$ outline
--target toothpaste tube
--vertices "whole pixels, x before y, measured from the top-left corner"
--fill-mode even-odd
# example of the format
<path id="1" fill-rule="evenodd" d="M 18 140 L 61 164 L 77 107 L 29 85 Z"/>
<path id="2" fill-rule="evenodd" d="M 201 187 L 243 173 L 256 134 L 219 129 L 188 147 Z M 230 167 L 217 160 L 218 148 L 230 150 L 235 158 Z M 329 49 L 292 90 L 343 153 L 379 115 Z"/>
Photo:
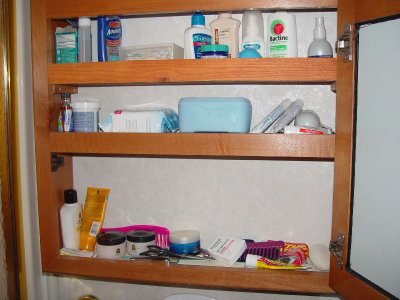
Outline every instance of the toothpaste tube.
<path id="1" fill-rule="evenodd" d="M 259 123 L 249 132 L 252 133 L 262 133 L 266 130 L 283 114 L 290 104 L 290 99 L 285 99 L 270 113 Z"/>
<path id="2" fill-rule="evenodd" d="M 98 62 L 111 61 L 118 61 L 120 56 L 120 50 L 122 35 L 122 27 L 120 18 L 116 16 L 112 16 L 108 17 L 98 17 Z"/>
<path id="3" fill-rule="evenodd" d="M 276 260 L 272 260 L 261 256 L 249 254 L 246 257 L 245 265 L 249 268 L 262 268 L 266 269 L 285 270 L 297 270 L 306 269 L 306 267 L 293 263 L 296 260 L 292 257 L 285 256 Z"/>
<path id="4" fill-rule="evenodd" d="M 284 127 L 284 133 L 287 134 L 328 134 L 329 132 L 324 128 L 318 128 L 318 129 L 307 127 L 299 126 L 289 125 Z"/>
<path id="5" fill-rule="evenodd" d="M 272 128 L 271 133 L 277 133 L 285 127 L 283 126 L 289 125 L 296 117 L 302 110 L 304 103 L 302 100 L 298 99 L 296 101 L 292 102 L 282 115 L 280 116 L 274 124 Z"/>

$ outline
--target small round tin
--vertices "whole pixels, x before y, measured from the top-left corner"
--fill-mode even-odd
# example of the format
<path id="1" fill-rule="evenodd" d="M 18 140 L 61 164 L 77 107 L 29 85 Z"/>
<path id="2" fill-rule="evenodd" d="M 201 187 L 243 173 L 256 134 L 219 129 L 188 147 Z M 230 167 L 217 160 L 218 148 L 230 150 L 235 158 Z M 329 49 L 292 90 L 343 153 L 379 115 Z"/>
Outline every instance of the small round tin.
<path id="1" fill-rule="evenodd" d="M 97 257 L 101 258 L 112 259 L 116 259 L 120 258 L 126 254 L 126 238 L 124 234 L 120 232 L 114 231 L 99 233 L 96 237 L 96 249 Z"/>
<path id="2" fill-rule="evenodd" d="M 140 253 L 144 252 L 148 250 L 149 250 L 147 246 L 151 245 L 155 245 L 155 232 L 153 231 L 139 230 L 131 230 L 126 234 L 127 242 L 127 252 L 130 256 L 135 257 L 140 257 Z"/>

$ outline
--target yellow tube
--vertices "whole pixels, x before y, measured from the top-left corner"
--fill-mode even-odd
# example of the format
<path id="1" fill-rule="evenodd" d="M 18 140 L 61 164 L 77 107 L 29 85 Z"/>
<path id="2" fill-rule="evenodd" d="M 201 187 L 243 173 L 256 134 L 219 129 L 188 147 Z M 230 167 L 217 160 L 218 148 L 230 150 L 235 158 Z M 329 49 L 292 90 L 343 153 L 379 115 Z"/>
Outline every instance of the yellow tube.
<path id="1" fill-rule="evenodd" d="M 81 228 L 80 237 L 80 250 L 94 251 L 96 242 L 96 236 L 99 232 L 103 224 L 107 201 L 111 189 L 101 188 L 88 187 L 83 211 Z"/>
<path id="2" fill-rule="evenodd" d="M 261 256 L 249 254 L 246 257 L 246 267 L 255 268 L 269 269 L 280 270 L 293 270 L 306 269 L 305 267 L 296 265 L 289 263 L 280 262 L 279 260 L 272 260 Z"/>

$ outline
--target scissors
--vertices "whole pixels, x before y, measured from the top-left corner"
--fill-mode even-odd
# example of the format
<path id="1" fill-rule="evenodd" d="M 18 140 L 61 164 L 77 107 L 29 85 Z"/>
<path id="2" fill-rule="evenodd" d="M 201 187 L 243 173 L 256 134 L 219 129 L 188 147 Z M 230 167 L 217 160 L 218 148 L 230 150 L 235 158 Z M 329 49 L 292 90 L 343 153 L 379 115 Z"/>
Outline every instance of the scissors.
<path id="1" fill-rule="evenodd" d="M 140 253 L 141 258 L 147 258 L 157 260 L 168 260 L 168 262 L 171 258 L 176 259 L 186 259 L 201 260 L 212 259 L 211 257 L 206 251 L 202 250 L 201 250 L 197 253 L 202 255 L 199 255 L 178 254 L 172 251 L 171 251 L 167 248 L 162 248 L 158 246 L 154 245 L 148 245 L 148 250 L 144 252 Z"/>

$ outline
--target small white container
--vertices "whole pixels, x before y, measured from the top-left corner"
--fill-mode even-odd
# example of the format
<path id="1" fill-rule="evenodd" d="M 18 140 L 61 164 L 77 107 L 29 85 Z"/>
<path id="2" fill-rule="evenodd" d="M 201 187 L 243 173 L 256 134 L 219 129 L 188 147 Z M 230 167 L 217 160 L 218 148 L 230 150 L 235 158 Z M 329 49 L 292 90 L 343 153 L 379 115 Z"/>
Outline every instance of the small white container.
<path id="1" fill-rule="evenodd" d="M 195 230 L 182 230 L 178 231 L 170 232 L 170 250 L 178 254 L 194 254 L 200 250 L 200 235 L 199 231 Z"/>
<path id="2" fill-rule="evenodd" d="M 139 254 L 149 250 L 148 246 L 155 245 L 155 232 L 153 231 L 137 230 L 131 230 L 126 234 L 127 242 L 127 252 L 130 256 L 135 257 L 141 257 Z"/>
<path id="3" fill-rule="evenodd" d="M 119 259 L 126 254 L 126 238 L 124 234 L 119 232 L 113 231 L 99 233 L 96 238 L 96 249 L 97 257 L 101 258 L 110 259 Z"/>
<path id="4" fill-rule="evenodd" d="M 73 123 L 74 127 L 73 127 L 75 132 L 98 132 L 98 125 L 100 105 L 98 102 L 92 101 L 78 101 L 76 102 L 72 102 Z"/>

